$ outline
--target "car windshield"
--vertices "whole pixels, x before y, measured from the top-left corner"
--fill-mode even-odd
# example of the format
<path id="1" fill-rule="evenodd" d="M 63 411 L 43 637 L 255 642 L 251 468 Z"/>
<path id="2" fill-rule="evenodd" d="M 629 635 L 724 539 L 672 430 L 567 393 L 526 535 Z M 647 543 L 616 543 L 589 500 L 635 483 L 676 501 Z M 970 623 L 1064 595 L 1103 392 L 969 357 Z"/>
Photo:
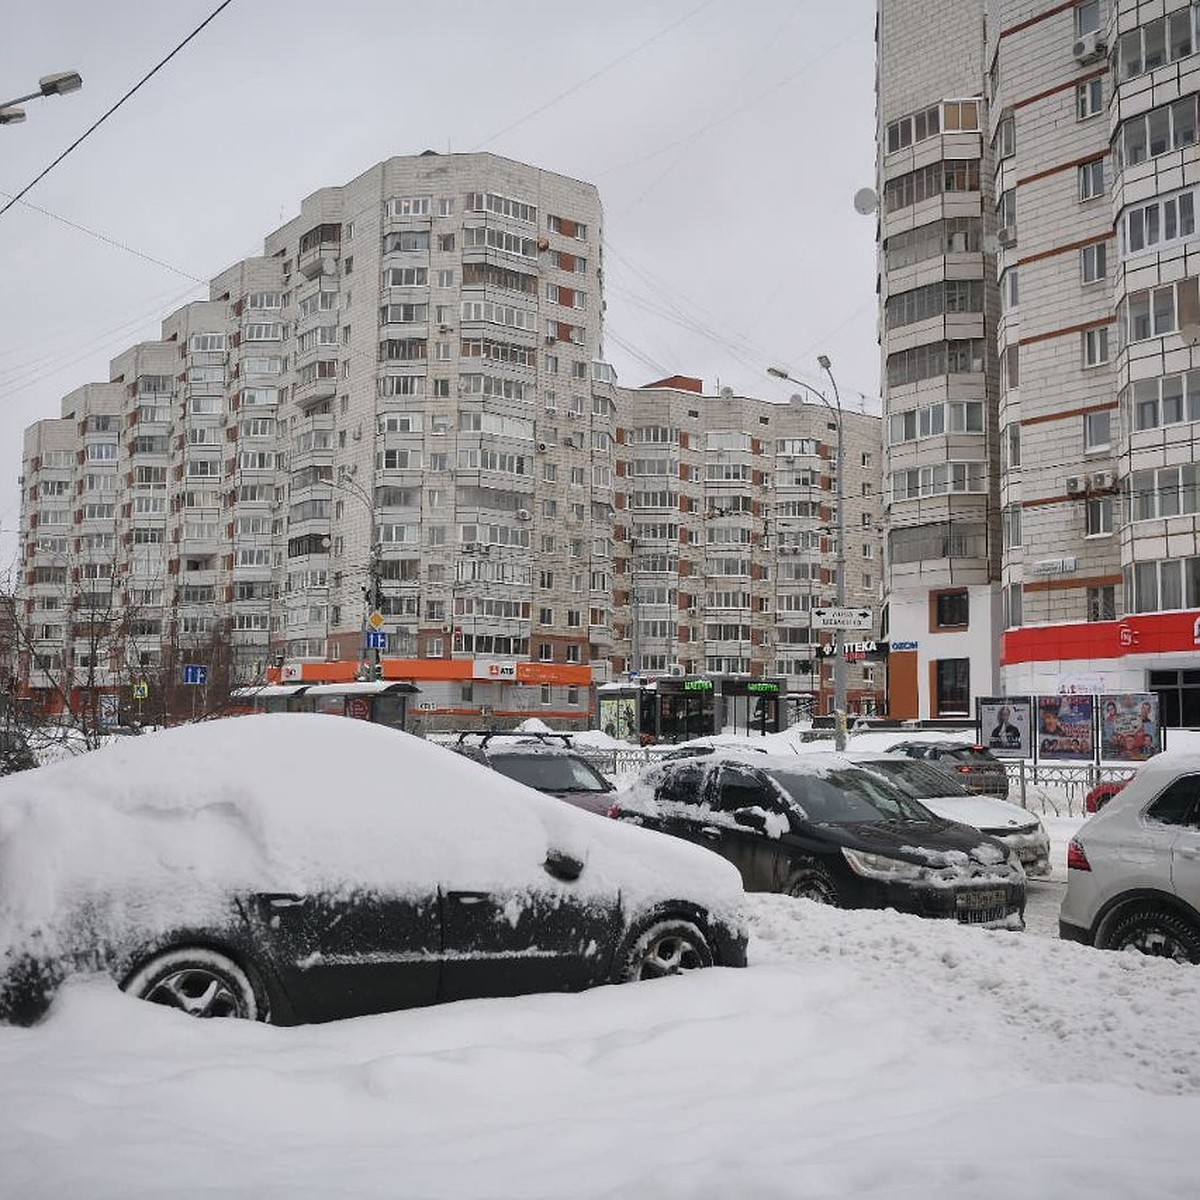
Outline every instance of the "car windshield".
<path id="1" fill-rule="evenodd" d="M 570 755 L 535 752 L 529 753 L 494 753 L 490 760 L 495 770 L 512 779 L 543 792 L 604 792 L 610 790 L 610 785 L 596 770 L 583 760 Z"/>
<path id="2" fill-rule="evenodd" d="M 884 760 L 874 760 L 863 764 L 865 770 L 884 776 L 907 795 L 918 800 L 927 797 L 959 797 L 971 794 L 950 775 L 943 771 L 937 770 L 918 760 L 896 758 Z"/>
<path id="3" fill-rule="evenodd" d="M 772 777 L 801 808 L 808 819 L 815 823 L 849 823 L 897 820 L 926 821 L 934 819 L 930 812 L 893 785 L 865 770 L 857 769 L 834 770 L 822 775 L 784 769 L 774 769 L 769 772 Z"/>

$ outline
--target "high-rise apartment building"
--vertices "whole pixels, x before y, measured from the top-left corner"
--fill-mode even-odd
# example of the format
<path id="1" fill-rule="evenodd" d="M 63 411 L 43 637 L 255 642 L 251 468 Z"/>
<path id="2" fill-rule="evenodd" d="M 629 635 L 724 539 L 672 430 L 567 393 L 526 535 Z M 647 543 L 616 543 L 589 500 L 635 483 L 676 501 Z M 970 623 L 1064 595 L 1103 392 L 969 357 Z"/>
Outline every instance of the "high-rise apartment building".
<path id="1" fill-rule="evenodd" d="M 164 320 L 161 340 L 133 346 L 113 361 L 109 382 L 85 385 L 63 400 L 62 416 L 27 430 L 23 484 L 23 603 L 28 625 L 28 688 L 41 705 L 55 707 L 68 689 L 109 690 L 141 678 L 165 688 L 188 662 L 222 667 L 236 681 L 260 680 L 273 663 L 314 678 L 328 661 L 354 670 L 379 625 L 385 662 L 420 663 L 424 710 L 466 718 L 521 707 L 494 686 L 536 687 L 541 712 L 585 719 L 592 677 L 699 672 L 787 677 L 791 689 L 830 704 L 822 685 L 822 637 L 812 633 L 807 613 L 835 597 L 836 421 L 822 406 L 702 395 L 699 380 L 670 380 L 649 389 L 621 389 L 603 358 L 600 200 L 593 186 L 488 154 L 422 155 L 383 162 L 344 186 L 323 189 L 304 201 L 300 215 L 266 237 L 264 254 L 233 265 L 211 281 L 209 299 L 188 304 Z M 845 413 L 848 601 L 875 607 L 878 597 L 879 418 Z M 858 648 L 851 683 L 852 708 L 873 711 L 882 695 L 882 667 Z"/>
<path id="2" fill-rule="evenodd" d="M 998 400 L 987 420 L 988 462 L 999 467 L 1001 605 L 987 641 L 997 650 L 998 676 L 969 679 L 973 696 L 997 683 L 1007 695 L 1068 691 L 1158 693 L 1165 725 L 1200 722 L 1200 552 L 1196 525 L 1200 494 L 1195 437 L 1200 414 L 1200 320 L 1194 192 L 1200 173 L 1197 149 L 1200 7 L 1185 0 L 1087 0 L 1033 5 L 999 0 L 948 7 L 884 0 L 879 7 L 881 258 L 889 440 L 889 586 L 894 686 L 899 638 L 916 642 L 915 706 L 921 715 L 939 715 L 940 630 L 931 598 L 928 636 L 919 619 L 900 625 L 896 606 L 911 573 L 897 551 L 909 495 L 906 479 L 897 479 L 899 390 L 891 368 L 891 306 L 900 288 L 895 250 L 915 239 L 932 251 L 939 214 L 901 230 L 888 196 L 899 156 L 924 152 L 941 161 L 960 156 L 944 108 L 965 96 L 979 100 L 983 132 L 980 160 L 985 355 L 996 353 Z M 958 261 L 941 249 L 925 255 L 922 270 L 948 272 Z M 939 175 L 943 205 L 958 166 Z"/>

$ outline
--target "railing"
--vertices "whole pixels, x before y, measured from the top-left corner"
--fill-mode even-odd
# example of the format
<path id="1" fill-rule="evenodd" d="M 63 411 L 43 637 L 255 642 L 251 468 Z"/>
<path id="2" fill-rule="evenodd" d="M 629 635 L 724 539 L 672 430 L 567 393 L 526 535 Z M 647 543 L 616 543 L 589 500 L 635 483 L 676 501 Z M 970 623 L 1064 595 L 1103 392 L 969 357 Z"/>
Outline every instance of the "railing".
<path id="1" fill-rule="evenodd" d="M 1035 765 L 1021 760 L 1005 762 L 1010 784 L 1009 800 L 1031 810 L 1043 812 L 1051 811 L 1056 815 L 1086 815 L 1084 801 L 1088 792 L 1100 782 L 1129 780 L 1136 772 L 1135 765 L 1123 766 L 1098 765 L 1091 763 L 1043 763 Z"/>

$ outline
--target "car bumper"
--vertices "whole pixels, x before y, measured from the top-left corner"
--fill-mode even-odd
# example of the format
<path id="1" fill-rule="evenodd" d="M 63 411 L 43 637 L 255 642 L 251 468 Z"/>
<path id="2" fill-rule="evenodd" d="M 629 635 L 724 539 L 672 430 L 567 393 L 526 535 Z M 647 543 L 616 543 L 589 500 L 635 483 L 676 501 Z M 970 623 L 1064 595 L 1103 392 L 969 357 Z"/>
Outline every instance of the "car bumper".
<path id="1" fill-rule="evenodd" d="M 1008 850 L 1016 855 L 1027 875 L 1031 877 L 1043 877 L 1051 874 L 1052 866 L 1050 859 L 1050 844 L 1048 836 L 1044 830 L 1021 832 L 1006 832 L 1002 830 L 981 830 L 1002 842 Z"/>
<path id="2" fill-rule="evenodd" d="M 1092 945 L 1092 938 L 1089 930 L 1061 919 L 1058 926 L 1060 939 L 1067 940 L 1088 946 Z"/>
<path id="3" fill-rule="evenodd" d="M 955 920 L 962 924 L 976 925 L 987 928 L 1024 929 L 1025 884 L 1006 880 L 988 880 L 954 886 L 943 886 L 874 882 L 856 906 L 886 908 L 930 919 Z"/>

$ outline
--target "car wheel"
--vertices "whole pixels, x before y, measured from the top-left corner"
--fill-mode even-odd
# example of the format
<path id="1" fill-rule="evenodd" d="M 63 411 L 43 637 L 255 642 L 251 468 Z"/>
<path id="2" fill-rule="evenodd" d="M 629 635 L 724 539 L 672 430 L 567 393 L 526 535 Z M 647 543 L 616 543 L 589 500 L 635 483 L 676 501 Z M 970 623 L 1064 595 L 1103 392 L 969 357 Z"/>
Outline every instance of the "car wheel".
<path id="1" fill-rule="evenodd" d="M 269 1005 L 265 994 L 250 973 L 224 954 L 204 948 L 178 948 L 155 956 L 130 975 L 121 986 L 123 990 L 134 997 L 181 1010 L 193 1016 L 208 1018 L 222 1017 L 264 1021 L 269 1020 Z"/>
<path id="2" fill-rule="evenodd" d="M 635 937 L 622 956 L 615 980 L 621 982 L 658 978 L 713 966 L 714 960 L 713 953 L 703 932 L 693 923 L 680 919 L 669 919 L 655 922 Z"/>
<path id="3" fill-rule="evenodd" d="M 827 871 L 818 866 L 798 868 L 790 877 L 784 890 L 787 895 L 836 907 L 840 906 L 840 898 L 836 883 Z"/>
<path id="4" fill-rule="evenodd" d="M 1169 910 L 1150 905 L 1143 905 L 1129 911 L 1116 920 L 1106 936 L 1103 949 L 1128 950 L 1185 963 L 1200 963 L 1200 930 L 1188 920 Z"/>

